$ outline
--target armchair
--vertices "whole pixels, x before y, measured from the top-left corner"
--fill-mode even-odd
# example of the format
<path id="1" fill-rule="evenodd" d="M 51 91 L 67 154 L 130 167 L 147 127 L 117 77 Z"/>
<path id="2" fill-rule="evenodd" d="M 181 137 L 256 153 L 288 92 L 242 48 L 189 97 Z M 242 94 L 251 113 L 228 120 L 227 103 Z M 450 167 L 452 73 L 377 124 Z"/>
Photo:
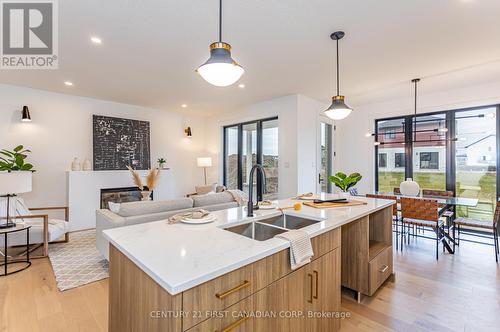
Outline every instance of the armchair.
<path id="1" fill-rule="evenodd" d="M 48 257 L 48 245 L 54 243 L 68 242 L 69 240 L 68 226 L 69 218 L 69 211 L 68 207 L 47 207 L 27 208 L 23 200 L 18 197 L 17 200 L 18 208 L 15 216 L 9 217 L 14 220 L 20 220 L 23 222 L 31 225 L 30 244 L 38 244 L 40 245 L 30 249 L 30 252 L 35 250 L 41 246 L 43 246 L 42 255 L 32 256 L 32 258 L 41 258 Z M 54 219 L 49 218 L 49 213 L 41 213 L 38 211 L 55 211 L 60 210 L 64 211 L 64 220 Z M 25 240 L 24 237 L 11 236 L 9 239 L 8 246 L 15 246 L 25 244 Z M 64 240 L 57 240 L 63 237 L 64 235 Z M 32 213 L 32 211 L 37 211 L 37 213 Z M 5 219 L 5 217 L 0 217 L 0 219 Z"/>

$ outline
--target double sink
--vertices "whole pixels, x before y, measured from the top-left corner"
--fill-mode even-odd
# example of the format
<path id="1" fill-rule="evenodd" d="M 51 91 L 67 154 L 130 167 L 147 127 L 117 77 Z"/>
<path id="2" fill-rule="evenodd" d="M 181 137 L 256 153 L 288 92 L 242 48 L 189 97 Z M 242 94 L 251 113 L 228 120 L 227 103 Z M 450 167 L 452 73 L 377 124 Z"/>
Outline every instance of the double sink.
<path id="1" fill-rule="evenodd" d="M 275 216 L 244 224 L 225 228 L 225 230 L 259 241 L 264 241 L 270 239 L 279 234 L 292 230 L 300 229 L 319 222 L 320 221 L 287 215 L 282 215 L 278 216 Z"/>

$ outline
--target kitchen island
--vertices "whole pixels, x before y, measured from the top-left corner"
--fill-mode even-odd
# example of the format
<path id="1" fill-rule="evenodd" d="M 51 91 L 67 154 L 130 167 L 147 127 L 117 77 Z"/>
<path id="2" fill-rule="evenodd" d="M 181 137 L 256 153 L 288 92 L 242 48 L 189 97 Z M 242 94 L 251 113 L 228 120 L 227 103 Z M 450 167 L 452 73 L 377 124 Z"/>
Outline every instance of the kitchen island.
<path id="1" fill-rule="evenodd" d="M 306 331 L 336 331 L 340 325 L 340 294 L 341 284 L 363 294 L 370 295 L 392 274 L 392 201 L 362 198 L 355 199 L 366 201 L 365 205 L 325 209 L 317 209 L 304 206 L 300 211 L 286 210 L 284 216 L 278 210 L 257 210 L 254 217 L 248 218 L 243 207 L 214 212 L 217 217 L 215 222 L 203 225 L 171 224 L 161 221 L 118 228 L 103 231 L 110 242 L 110 274 L 109 331 Z M 301 229 L 309 233 L 312 239 L 314 253 L 313 262 L 295 270 L 290 269 L 289 242 L 272 237 L 288 229 Z M 277 201 L 279 206 L 289 206 L 296 202 L 292 200 Z"/>

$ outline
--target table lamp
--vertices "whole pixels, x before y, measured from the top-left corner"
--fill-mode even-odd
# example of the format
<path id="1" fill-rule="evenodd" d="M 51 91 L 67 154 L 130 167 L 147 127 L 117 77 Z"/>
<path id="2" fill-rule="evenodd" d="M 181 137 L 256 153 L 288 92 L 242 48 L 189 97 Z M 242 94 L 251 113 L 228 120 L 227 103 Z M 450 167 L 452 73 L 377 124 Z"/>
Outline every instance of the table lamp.
<path id="1" fill-rule="evenodd" d="M 202 167 L 204 169 L 204 173 L 205 185 L 207 185 L 207 177 L 206 168 L 208 167 L 212 167 L 212 158 L 210 157 L 198 157 L 197 160 L 197 165 L 198 167 Z"/>
<path id="2" fill-rule="evenodd" d="M 10 219 L 10 198 L 15 197 L 20 193 L 31 192 L 32 188 L 32 171 L 0 171 L 0 197 L 7 197 L 7 202 L 6 219 L 0 219 L 0 229 L 14 227 L 17 225 Z"/>

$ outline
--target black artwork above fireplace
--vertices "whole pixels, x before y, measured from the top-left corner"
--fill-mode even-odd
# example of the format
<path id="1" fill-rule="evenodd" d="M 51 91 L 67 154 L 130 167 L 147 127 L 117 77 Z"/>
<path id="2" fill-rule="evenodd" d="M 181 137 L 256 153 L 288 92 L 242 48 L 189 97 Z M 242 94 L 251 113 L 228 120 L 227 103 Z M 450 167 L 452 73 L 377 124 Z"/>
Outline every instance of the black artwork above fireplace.
<path id="1" fill-rule="evenodd" d="M 101 189 L 100 202 L 100 209 L 109 209 L 108 202 L 121 203 L 137 201 L 141 201 L 142 197 L 141 192 L 138 187 L 124 187 L 120 188 L 111 188 Z M 149 189 L 145 186 L 144 189 L 146 191 Z M 151 199 L 153 199 L 153 193 L 151 193 Z"/>

